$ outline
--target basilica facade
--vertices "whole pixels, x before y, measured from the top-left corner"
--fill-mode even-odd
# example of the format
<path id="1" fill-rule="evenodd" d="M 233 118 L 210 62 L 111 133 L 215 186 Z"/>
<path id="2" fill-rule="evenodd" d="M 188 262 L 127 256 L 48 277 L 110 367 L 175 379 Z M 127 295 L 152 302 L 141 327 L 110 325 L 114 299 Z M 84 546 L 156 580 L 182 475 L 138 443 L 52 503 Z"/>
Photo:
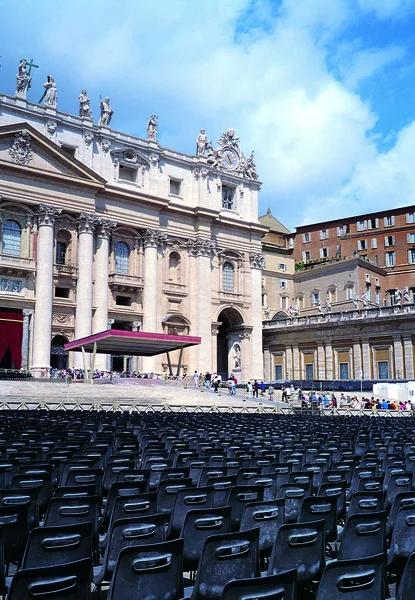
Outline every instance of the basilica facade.
<path id="1" fill-rule="evenodd" d="M 54 101 L 40 105 L 28 101 L 25 93 L 0 96 L 0 368 L 30 369 L 35 376 L 48 377 L 50 367 L 82 367 L 82 356 L 66 354 L 63 344 L 110 328 L 201 336 L 201 346 L 186 349 L 180 365 L 178 355 L 172 355 L 170 366 L 165 356 L 139 358 L 116 356 L 97 356 L 96 368 L 166 373 L 202 371 L 219 372 L 225 377 L 232 371 L 240 381 L 263 376 L 262 349 L 261 274 L 263 265 L 261 238 L 267 228 L 258 221 L 258 181 L 252 155 L 246 159 L 234 130 L 226 130 L 214 149 L 202 129 L 197 139 L 195 156 L 162 147 L 157 140 L 158 117 L 152 115 L 147 124 L 147 137 L 140 138 L 113 130 L 109 97 L 101 103 L 101 121 L 94 125 L 85 89 L 80 96 L 80 116 L 59 111 Z"/>

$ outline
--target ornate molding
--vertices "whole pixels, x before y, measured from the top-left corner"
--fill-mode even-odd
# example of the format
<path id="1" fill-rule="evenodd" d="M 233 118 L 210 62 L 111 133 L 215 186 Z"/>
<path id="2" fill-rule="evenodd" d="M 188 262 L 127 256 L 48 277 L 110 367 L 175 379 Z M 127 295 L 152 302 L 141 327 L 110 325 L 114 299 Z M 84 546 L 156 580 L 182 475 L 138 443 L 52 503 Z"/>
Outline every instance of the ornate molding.
<path id="1" fill-rule="evenodd" d="M 155 153 L 151 153 L 149 156 L 149 160 L 151 167 L 156 168 L 158 167 L 159 163 L 159 159 L 160 159 L 159 155 Z"/>
<path id="2" fill-rule="evenodd" d="M 264 256 L 260 253 L 251 252 L 249 255 L 250 265 L 254 268 L 262 269 L 265 268 L 265 260 Z"/>
<path id="3" fill-rule="evenodd" d="M 55 222 L 56 217 L 62 213 L 62 209 L 50 206 L 51 205 L 41 204 L 38 208 L 36 212 L 37 220 L 39 227 L 44 225 L 53 226 Z"/>
<path id="4" fill-rule="evenodd" d="M 88 146 L 90 146 L 94 139 L 94 136 L 92 132 L 88 131 L 84 131 L 83 136 L 85 143 Z"/>
<path id="5" fill-rule="evenodd" d="M 77 218 L 78 228 L 79 233 L 93 233 L 98 220 L 98 216 L 97 218 L 96 215 L 82 212 Z"/>
<path id="6" fill-rule="evenodd" d="M 23 309 L 22 311 L 24 318 L 25 319 L 29 319 L 34 313 L 34 309 Z"/>
<path id="7" fill-rule="evenodd" d="M 49 119 L 48 119 L 46 123 L 46 127 L 49 134 L 49 135 L 53 136 L 55 134 L 57 127 L 57 123 L 55 120 Z"/>
<path id="8" fill-rule="evenodd" d="M 101 147 L 105 155 L 106 154 L 107 154 L 110 149 L 112 144 L 111 140 L 104 138 L 101 142 Z"/>
<path id="9" fill-rule="evenodd" d="M 110 151 L 111 156 L 115 165 L 122 163 L 126 165 L 133 166 L 137 167 L 143 165 L 148 165 L 150 162 L 149 158 L 140 152 L 134 149 L 130 148 L 118 148 Z"/>
<path id="10" fill-rule="evenodd" d="M 0 292 L 15 294 L 22 294 L 23 290 L 23 280 L 16 279 L 0 278 Z"/>
<path id="11" fill-rule="evenodd" d="M 15 134 L 15 135 L 9 149 L 9 154 L 13 163 L 28 166 L 33 158 L 31 143 L 31 137 L 27 131 L 23 130 Z"/>
<path id="12" fill-rule="evenodd" d="M 216 247 L 215 243 L 211 240 L 204 239 L 199 237 L 188 241 L 187 247 L 190 255 L 197 256 L 208 256 L 210 257 L 216 253 Z"/>
<path id="13" fill-rule="evenodd" d="M 109 237 L 116 226 L 118 224 L 114 221 L 103 219 L 97 218 L 96 224 L 97 230 L 97 236 L 105 238 L 109 238 Z"/>
<path id="14" fill-rule="evenodd" d="M 143 233 L 144 248 L 154 247 L 157 248 L 164 245 L 167 241 L 167 234 L 162 232 L 159 230 L 145 229 Z"/>
<path id="15" fill-rule="evenodd" d="M 207 168 L 203 167 L 194 167 L 192 171 L 193 175 L 196 180 L 199 180 L 201 177 L 203 181 L 204 180 L 207 178 L 209 172 Z"/>

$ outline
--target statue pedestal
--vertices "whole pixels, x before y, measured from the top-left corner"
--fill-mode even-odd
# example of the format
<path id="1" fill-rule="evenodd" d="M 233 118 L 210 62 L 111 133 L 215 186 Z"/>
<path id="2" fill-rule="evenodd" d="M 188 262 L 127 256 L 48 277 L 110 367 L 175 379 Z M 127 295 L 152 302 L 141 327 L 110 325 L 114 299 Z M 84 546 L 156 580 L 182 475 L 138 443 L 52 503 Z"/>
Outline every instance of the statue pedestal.
<path id="1" fill-rule="evenodd" d="M 27 104 L 27 100 L 26 93 L 22 94 L 15 94 L 14 99 L 15 97 L 15 104 L 18 106 L 26 108 Z"/>
<path id="2" fill-rule="evenodd" d="M 155 140 L 148 139 L 147 141 L 150 148 L 158 149 L 159 145 L 157 141 Z"/>
<path id="3" fill-rule="evenodd" d="M 52 106 L 44 105 L 44 108 L 46 115 L 56 117 L 57 112 L 57 108 Z"/>

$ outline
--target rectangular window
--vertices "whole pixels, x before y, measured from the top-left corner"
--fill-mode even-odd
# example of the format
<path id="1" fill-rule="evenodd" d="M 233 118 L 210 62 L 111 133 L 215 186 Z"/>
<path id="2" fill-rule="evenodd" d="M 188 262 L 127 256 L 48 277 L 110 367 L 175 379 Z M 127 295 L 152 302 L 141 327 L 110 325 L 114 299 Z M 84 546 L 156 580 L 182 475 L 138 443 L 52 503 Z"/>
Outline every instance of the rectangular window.
<path id="1" fill-rule="evenodd" d="M 287 297 L 283 296 L 282 298 L 281 296 L 281 308 L 284 310 L 288 309 L 287 308 Z"/>
<path id="2" fill-rule="evenodd" d="M 329 233 L 327 229 L 324 229 L 320 231 L 320 239 L 323 240 L 328 239 L 329 235 Z"/>
<path id="3" fill-rule="evenodd" d="M 294 248 L 294 240 L 293 238 L 289 238 L 288 242 L 288 246 L 290 249 Z"/>
<path id="4" fill-rule="evenodd" d="M 388 216 L 384 217 L 384 226 L 387 227 L 394 226 L 395 222 L 395 218 L 392 214 L 391 216 Z"/>
<path id="5" fill-rule="evenodd" d="M 55 287 L 55 297 L 58 298 L 69 298 L 69 288 L 61 287 Z"/>
<path id="6" fill-rule="evenodd" d="M 76 152 L 76 148 L 74 147 L 69 146 L 65 145 L 61 145 L 61 149 L 67 154 L 72 157 L 75 157 Z"/>
<path id="7" fill-rule="evenodd" d="M 284 271 L 288 270 L 287 269 L 287 265 L 283 263 L 279 263 L 278 265 L 278 269 Z"/>
<path id="8" fill-rule="evenodd" d="M 135 183 L 137 178 L 137 169 L 132 167 L 121 164 L 119 166 L 119 179 L 121 180 Z"/>
<path id="9" fill-rule="evenodd" d="M 393 246 L 395 243 L 395 236 L 391 235 L 392 236 L 385 236 L 385 247 Z"/>
<path id="10" fill-rule="evenodd" d="M 367 250 L 367 241 L 365 240 L 359 240 L 358 239 L 357 246 L 358 251 L 362 251 Z"/>
<path id="11" fill-rule="evenodd" d="M 381 294 L 378 290 L 376 293 L 376 304 L 380 305 L 382 300 L 381 298 Z"/>
<path id="12" fill-rule="evenodd" d="M 278 380 L 282 380 L 283 378 L 283 376 L 282 365 L 275 365 L 275 379 Z"/>
<path id="13" fill-rule="evenodd" d="M 354 295 L 354 291 L 353 287 L 348 287 L 347 290 L 347 299 L 353 299 Z"/>
<path id="14" fill-rule="evenodd" d="M 348 380 L 349 378 L 349 364 L 347 363 L 340 363 L 339 366 L 339 371 L 340 379 L 344 380 Z"/>
<path id="15" fill-rule="evenodd" d="M 66 264 L 66 260 L 67 244 L 63 242 L 58 241 L 56 244 L 56 264 L 64 265 Z"/>
<path id="16" fill-rule="evenodd" d="M 389 379 L 389 366 L 387 361 L 380 361 L 376 364 L 378 364 L 378 379 Z"/>
<path id="17" fill-rule="evenodd" d="M 408 263 L 411 264 L 415 264 L 415 249 L 412 249 L 408 250 Z"/>
<path id="18" fill-rule="evenodd" d="M 305 367 L 305 377 L 307 381 L 313 380 L 314 376 L 313 375 L 313 364 L 306 364 Z"/>
<path id="19" fill-rule="evenodd" d="M 406 223 L 415 223 L 415 212 L 411 212 L 413 213 L 407 213 L 406 216 Z"/>
<path id="20" fill-rule="evenodd" d="M 174 179 L 170 179 L 169 186 L 169 194 L 172 195 L 177 196 L 181 196 L 181 190 L 182 182 L 179 180 Z"/>
<path id="21" fill-rule="evenodd" d="M 235 209 L 234 202 L 235 191 L 234 189 L 224 185 L 223 187 L 222 185 L 222 208 L 230 210 L 234 210 Z"/>
<path id="22" fill-rule="evenodd" d="M 415 244 L 415 233 L 408 233 L 407 236 L 407 243 L 410 243 Z"/>
<path id="23" fill-rule="evenodd" d="M 309 261 L 310 259 L 310 253 L 309 251 L 306 251 L 302 252 L 302 260 L 305 261 Z"/>
<path id="24" fill-rule="evenodd" d="M 262 307 L 266 307 L 266 293 L 262 293 L 261 295 L 261 299 Z"/>
<path id="25" fill-rule="evenodd" d="M 311 295 L 311 300 L 313 305 L 315 305 L 319 304 L 320 300 L 320 292 L 313 292 Z"/>
<path id="26" fill-rule="evenodd" d="M 357 222 L 357 231 L 365 231 L 367 228 L 367 222 L 366 220 L 362 220 Z"/>
<path id="27" fill-rule="evenodd" d="M 370 229 L 374 229 L 378 228 L 379 224 L 378 219 L 376 218 L 374 219 L 369 219 L 368 222 L 368 228 Z"/>
<path id="28" fill-rule="evenodd" d="M 130 306 L 131 304 L 131 299 L 132 298 L 123 296 L 117 295 L 116 296 L 116 304 L 122 306 Z"/>
<path id="29" fill-rule="evenodd" d="M 347 234 L 348 232 L 348 226 L 346 225 L 342 225 L 344 226 L 339 226 L 337 229 L 337 235 L 339 236 L 343 236 Z"/>
<path id="30" fill-rule="evenodd" d="M 288 288 L 287 287 L 287 281 L 283 280 L 281 280 L 280 283 L 280 287 L 284 289 Z"/>
<path id="31" fill-rule="evenodd" d="M 372 238 L 371 241 L 371 247 L 372 249 L 376 249 L 377 247 L 377 238 Z"/>
<path id="32" fill-rule="evenodd" d="M 320 258 L 327 258 L 329 255 L 329 249 L 327 248 L 320 248 Z"/>
<path id="33" fill-rule="evenodd" d="M 309 233 L 305 233 L 302 235 L 302 239 L 303 243 L 309 243 L 311 240 L 311 234 Z"/>
<path id="34" fill-rule="evenodd" d="M 394 267 L 396 263 L 396 255 L 394 251 L 390 251 L 392 252 L 386 252 L 385 255 L 385 265 L 388 267 Z"/>

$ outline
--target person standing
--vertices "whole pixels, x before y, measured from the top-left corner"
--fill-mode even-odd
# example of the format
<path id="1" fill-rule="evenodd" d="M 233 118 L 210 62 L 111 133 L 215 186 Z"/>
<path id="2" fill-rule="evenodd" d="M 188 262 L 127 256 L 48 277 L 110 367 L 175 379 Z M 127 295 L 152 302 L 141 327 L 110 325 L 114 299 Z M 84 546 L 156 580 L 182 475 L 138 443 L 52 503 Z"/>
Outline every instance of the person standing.
<path id="1" fill-rule="evenodd" d="M 193 379 L 194 387 L 198 387 L 199 385 L 199 375 L 196 369 L 193 375 Z"/>
<path id="2" fill-rule="evenodd" d="M 254 397 L 258 398 L 259 397 L 259 393 L 260 385 L 256 379 L 254 380 L 253 389 L 253 393 Z"/>
<path id="3" fill-rule="evenodd" d="M 253 395 L 253 389 L 252 382 L 250 381 L 248 381 L 247 388 L 248 394 L 248 398 L 251 399 L 252 399 Z"/>

